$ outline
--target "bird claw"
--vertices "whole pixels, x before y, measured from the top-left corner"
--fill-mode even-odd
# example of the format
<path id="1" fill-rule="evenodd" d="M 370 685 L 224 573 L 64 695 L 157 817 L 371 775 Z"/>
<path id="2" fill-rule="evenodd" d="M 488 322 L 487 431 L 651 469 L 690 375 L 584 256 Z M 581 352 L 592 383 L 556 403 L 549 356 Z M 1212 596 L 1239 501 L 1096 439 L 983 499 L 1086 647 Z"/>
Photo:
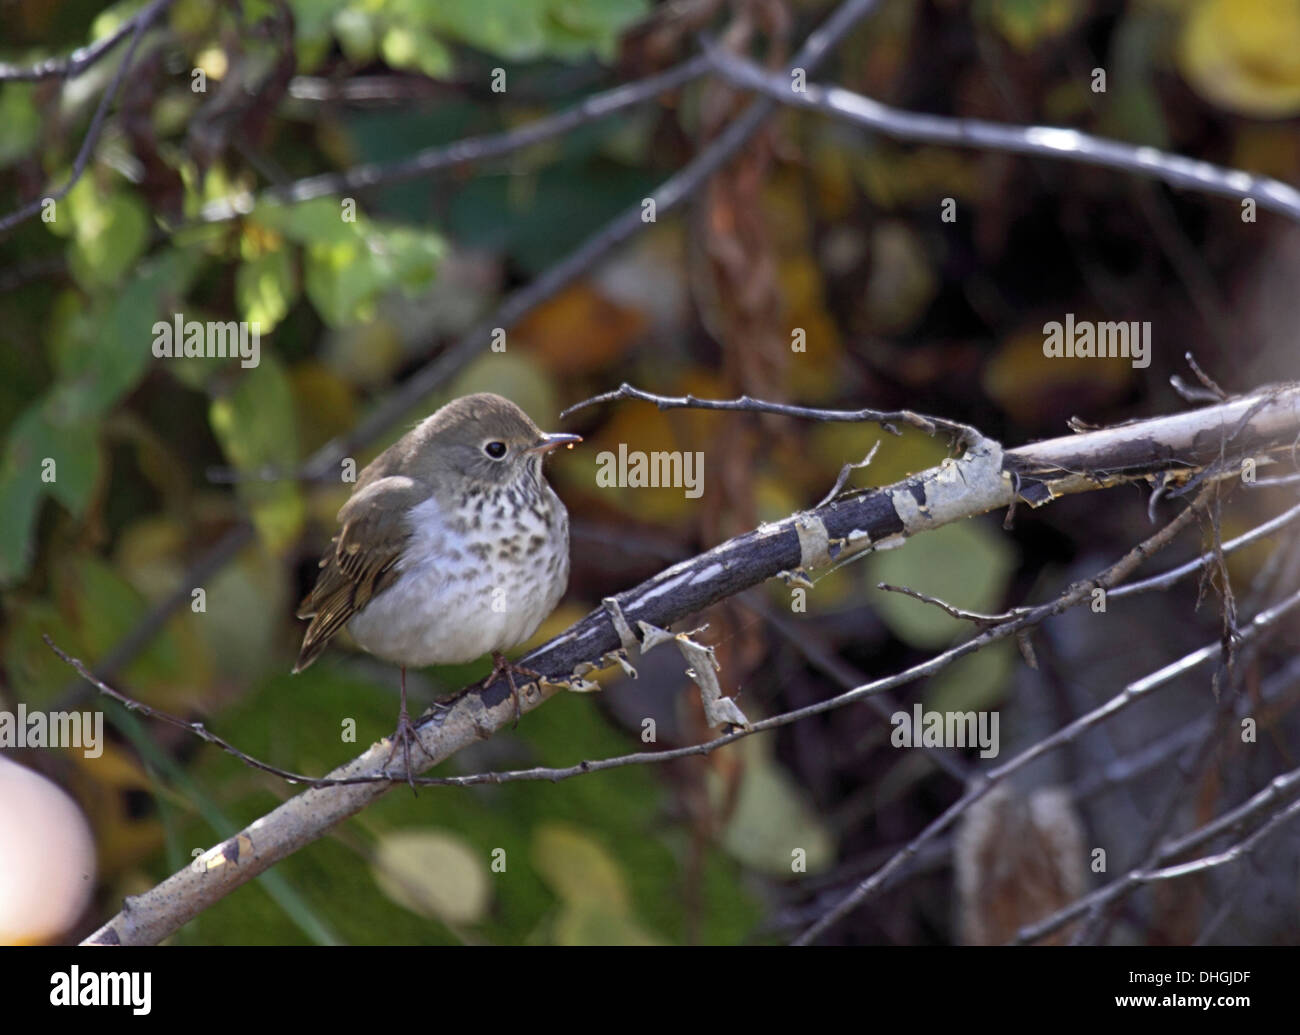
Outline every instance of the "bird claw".
<path id="1" fill-rule="evenodd" d="M 414 772 L 411 765 L 411 745 L 412 741 L 430 762 L 436 761 L 424 746 L 413 725 L 404 706 L 399 712 L 398 725 L 391 738 L 392 745 L 382 768 L 386 775 L 389 766 L 400 745 L 402 751 L 406 780 L 415 795 Z"/>
<path id="2" fill-rule="evenodd" d="M 522 712 L 521 697 L 514 679 L 516 673 L 538 681 L 545 679 L 542 673 L 527 667 L 512 662 L 499 652 L 493 652 L 493 669 L 482 685 L 485 689 L 504 673 L 510 687 L 515 706 L 515 716 L 512 728 L 517 728 Z"/>

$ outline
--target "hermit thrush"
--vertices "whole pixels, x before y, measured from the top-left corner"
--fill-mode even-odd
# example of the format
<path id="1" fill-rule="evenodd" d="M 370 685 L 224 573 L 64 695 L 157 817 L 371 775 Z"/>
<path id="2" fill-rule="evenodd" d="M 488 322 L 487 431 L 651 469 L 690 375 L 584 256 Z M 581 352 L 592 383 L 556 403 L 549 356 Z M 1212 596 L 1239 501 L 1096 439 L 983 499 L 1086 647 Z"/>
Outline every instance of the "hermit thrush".
<path id="1" fill-rule="evenodd" d="M 513 402 L 495 394 L 473 394 L 449 402 L 382 453 L 360 473 L 351 496 L 338 513 L 339 531 L 322 557 L 317 582 L 298 609 L 298 617 L 311 619 L 293 672 L 307 668 L 345 624 L 356 642 L 370 653 L 401 666 L 401 706 L 393 750 L 401 742 L 409 780 L 411 727 L 406 704 L 406 666 L 465 663 L 490 653 L 495 664 L 487 684 L 505 672 L 520 711 L 512 670 L 539 675 L 508 663 L 501 652 L 528 639 L 563 596 L 569 575 L 568 511 L 542 476 L 542 457 L 553 448 L 582 441 L 576 434 L 546 434 Z"/>

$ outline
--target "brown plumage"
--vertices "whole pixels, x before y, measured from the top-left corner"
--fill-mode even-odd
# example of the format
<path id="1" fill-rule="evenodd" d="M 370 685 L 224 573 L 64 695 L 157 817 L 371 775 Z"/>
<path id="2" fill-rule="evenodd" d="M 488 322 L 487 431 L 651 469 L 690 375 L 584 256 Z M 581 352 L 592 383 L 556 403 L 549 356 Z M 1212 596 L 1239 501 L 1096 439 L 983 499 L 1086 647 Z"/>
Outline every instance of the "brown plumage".
<path id="1" fill-rule="evenodd" d="M 317 583 L 298 606 L 297 617 L 310 620 L 293 672 L 303 671 L 323 652 L 330 640 L 376 597 L 398 580 L 403 553 L 413 533 L 408 517 L 413 507 L 432 497 L 451 514 L 469 486 L 488 492 L 521 478 L 540 480 L 540 453 L 576 436 L 546 436 L 518 406 L 497 394 L 481 393 L 454 399 L 410 431 L 363 469 L 351 496 L 338 513 L 339 531 L 322 557 Z M 500 460 L 484 455 L 484 443 L 494 440 L 509 446 L 509 454 Z"/>
<path id="2" fill-rule="evenodd" d="M 352 496 L 338 514 L 341 530 L 322 557 L 317 583 L 298 606 L 297 618 L 310 620 L 293 672 L 303 671 L 322 653 L 333 636 L 376 595 L 389 587 L 398 575 L 395 567 L 410 532 L 403 515 L 415 501 L 415 487 L 408 479 L 380 478 L 362 487 L 362 482 L 375 467 L 374 463 L 365 469 Z"/>
<path id="3" fill-rule="evenodd" d="M 513 672 L 541 677 L 506 660 L 502 652 L 527 640 L 563 596 L 569 572 L 567 511 L 543 477 L 542 458 L 552 449 L 581 440 L 573 434 L 544 434 L 518 406 L 500 396 L 481 392 L 454 400 L 412 429 L 362 471 L 351 496 L 338 513 L 339 531 L 322 557 L 317 582 L 298 608 L 298 617 L 311 619 L 293 672 L 307 668 L 345 625 L 361 648 L 402 667 L 398 724 L 389 758 L 401 746 L 408 780 L 412 775 L 410 743 L 420 744 L 408 715 L 405 676 L 407 665 L 460 664 L 491 653 L 494 664 L 486 685 L 504 672 L 514 697 L 517 721 L 522 708 Z"/>

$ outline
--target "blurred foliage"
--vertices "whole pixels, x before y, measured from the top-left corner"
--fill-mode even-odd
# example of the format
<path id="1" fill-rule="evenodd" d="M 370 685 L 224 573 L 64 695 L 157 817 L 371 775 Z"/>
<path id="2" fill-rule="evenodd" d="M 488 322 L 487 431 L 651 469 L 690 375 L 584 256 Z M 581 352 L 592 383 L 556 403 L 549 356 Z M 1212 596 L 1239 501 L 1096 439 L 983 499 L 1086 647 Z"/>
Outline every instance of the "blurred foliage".
<path id="1" fill-rule="evenodd" d="M 4 705 L 68 706 L 76 683 L 39 637 L 97 663 L 172 592 L 187 598 L 113 680 L 137 698 L 203 720 L 248 752 L 285 768 L 322 773 L 393 728 L 397 672 L 339 646 L 301 677 L 287 676 L 302 627 L 291 618 L 349 487 L 293 477 L 314 450 L 351 430 L 379 398 L 687 160 L 736 101 L 727 89 L 704 84 L 510 156 L 439 175 L 286 206 L 256 198 L 265 187 L 519 126 L 686 56 L 694 37 L 646 0 L 252 0 L 236 5 L 178 0 L 147 39 L 86 172 L 49 221 L 31 219 L 0 241 L 0 574 Z M 907 407 L 974 423 L 1009 444 L 1064 432 L 1067 418 L 1118 419 L 1179 405 L 1164 386 L 1188 349 L 1234 389 L 1292 370 L 1226 314 L 1238 301 L 1248 326 L 1292 325 L 1297 260 L 1274 223 L 1244 224 L 1234 203 L 1175 194 L 1116 172 L 888 141 L 812 117 L 782 115 L 685 218 L 663 219 L 507 330 L 506 352 L 486 351 L 356 458 L 360 466 L 436 405 L 471 390 L 505 393 L 553 430 L 560 408 L 625 381 L 663 393 L 766 394 L 809 405 Z M 394 793 L 204 914 L 176 937 L 181 942 L 730 943 L 776 937 L 764 921 L 804 893 L 789 864 L 796 846 L 818 880 L 915 831 L 959 791 L 916 757 L 879 749 L 880 723 L 852 709 L 691 765 L 623 768 L 567 781 Z M 1300 13 L 1287 1 L 887 0 L 826 67 L 825 79 L 916 111 L 1072 126 L 1300 181 Z M 585 446 L 553 458 L 550 476 L 575 518 L 571 600 L 537 635 L 551 636 L 608 595 L 729 535 L 817 502 L 845 463 L 882 449 L 848 486 L 883 485 L 941 461 L 947 442 L 860 425 L 787 422 L 625 403 L 575 416 Z M 1077 520 L 1048 508 L 1007 532 L 973 521 L 822 577 L 794 617 L 870 676 L 952 643 L 962 626 L 926 603 L 873 589 L 877 579 L 910 586 L 964 608 L 994 612 L 1092 549 L 1109 556 L 1150 526 L 1137 503 Z M 229 758 L 112 710 L 116 735 L 102 759 L 52 762 L 95 826 L 102 881 L 94 921 L 293 791 Z M 706 737 L 680 666 L 647 658 L 634 718 L 610 694 L 554 699 L 512 731 L 445 764 L 443 773 L 557 764 L 636 751 L 649 686 L 668 686 L 663 744 Z M 74 81 L 0 84 L 0 212 L 64 180 L 125 46 Z M 803 653 L 737 605 L 707 615 L 728 686 L 753 718 L 829 696 L 833 687 Z M 111 33 L 142 4 L 17 0 L 0 7 L 0 61 L 30 63 Z M 1070 311 L 1082 318 L 1154 321 L 1154 365 L 1045 359 L 1040 327 Z M 595 457 L 619 448 L 702 452 L 703 498 L 672 488 L 596 488 Z M 970 657 L 907 697 L 941 708 L 1004 705 L 1020 659 L 1010 647 Z M 260 359 L 159 357 L 155 342 L 178 313 L 187 321 L 257 323 Z M 867 917 L 852 937 L 936 940 L 947 922 L 919 898 L 892 926 Z M 246 520 L 257 539 L 199 586 L 186 573 L 208 547 Z M 789 3 L 791 38 L 756 40 L 756 55 L 801 39 L 831 5 Z M 411 675 L 424 700 L 486 673 L 481 665 Z M 224 201 L 241 215 L 208 225 L 198 215 Z M 789 613 L 791 588 L 773 584 L 762 599 Z M 721 37 L 735 11 L 722 4 L 705 26 Z M 1233 577 L 1249 578 L 1263 557 L 1233 557 Z M 956 204 L 955 223 L 935 218 L 946 199 Z"/>

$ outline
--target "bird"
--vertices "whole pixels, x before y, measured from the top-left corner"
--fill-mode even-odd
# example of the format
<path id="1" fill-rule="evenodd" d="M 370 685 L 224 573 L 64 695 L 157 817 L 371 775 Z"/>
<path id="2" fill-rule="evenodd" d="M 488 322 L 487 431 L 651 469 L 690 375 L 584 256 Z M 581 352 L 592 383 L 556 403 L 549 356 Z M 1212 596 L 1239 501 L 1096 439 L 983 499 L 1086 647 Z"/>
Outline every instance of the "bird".
<path id="1" fill-rule="evenodd" d="M 484 687 L 505 673 L 514 698 L 517 724 L 521 710 L 514 672 L 541 679 L 540 674 L 507 661 L 503 652 L 529 639 L 566 592 L 570 566 L 568 511 L 543 476 L 542 460 L 552 450 L 582 441 L 577 434 L 543 433 L 519 406 L 498 394 L 478 393 L 455 398 L 419 423 L 360 472 L 350 496 L 337 515 L 338 530 L 320 560 L 318 578 L 297 609 L 299 619 L 310 619 L 293 672 L 306 670 L 344 626 L 362 649 L 401 667 L 401 700 L 397 727 L 385 769 L 400 743 L 411 788 L 410 740 L 416 739 L 407 709 L 406 667 L 466 663 L 490 653 L 494 665 Z"/>

